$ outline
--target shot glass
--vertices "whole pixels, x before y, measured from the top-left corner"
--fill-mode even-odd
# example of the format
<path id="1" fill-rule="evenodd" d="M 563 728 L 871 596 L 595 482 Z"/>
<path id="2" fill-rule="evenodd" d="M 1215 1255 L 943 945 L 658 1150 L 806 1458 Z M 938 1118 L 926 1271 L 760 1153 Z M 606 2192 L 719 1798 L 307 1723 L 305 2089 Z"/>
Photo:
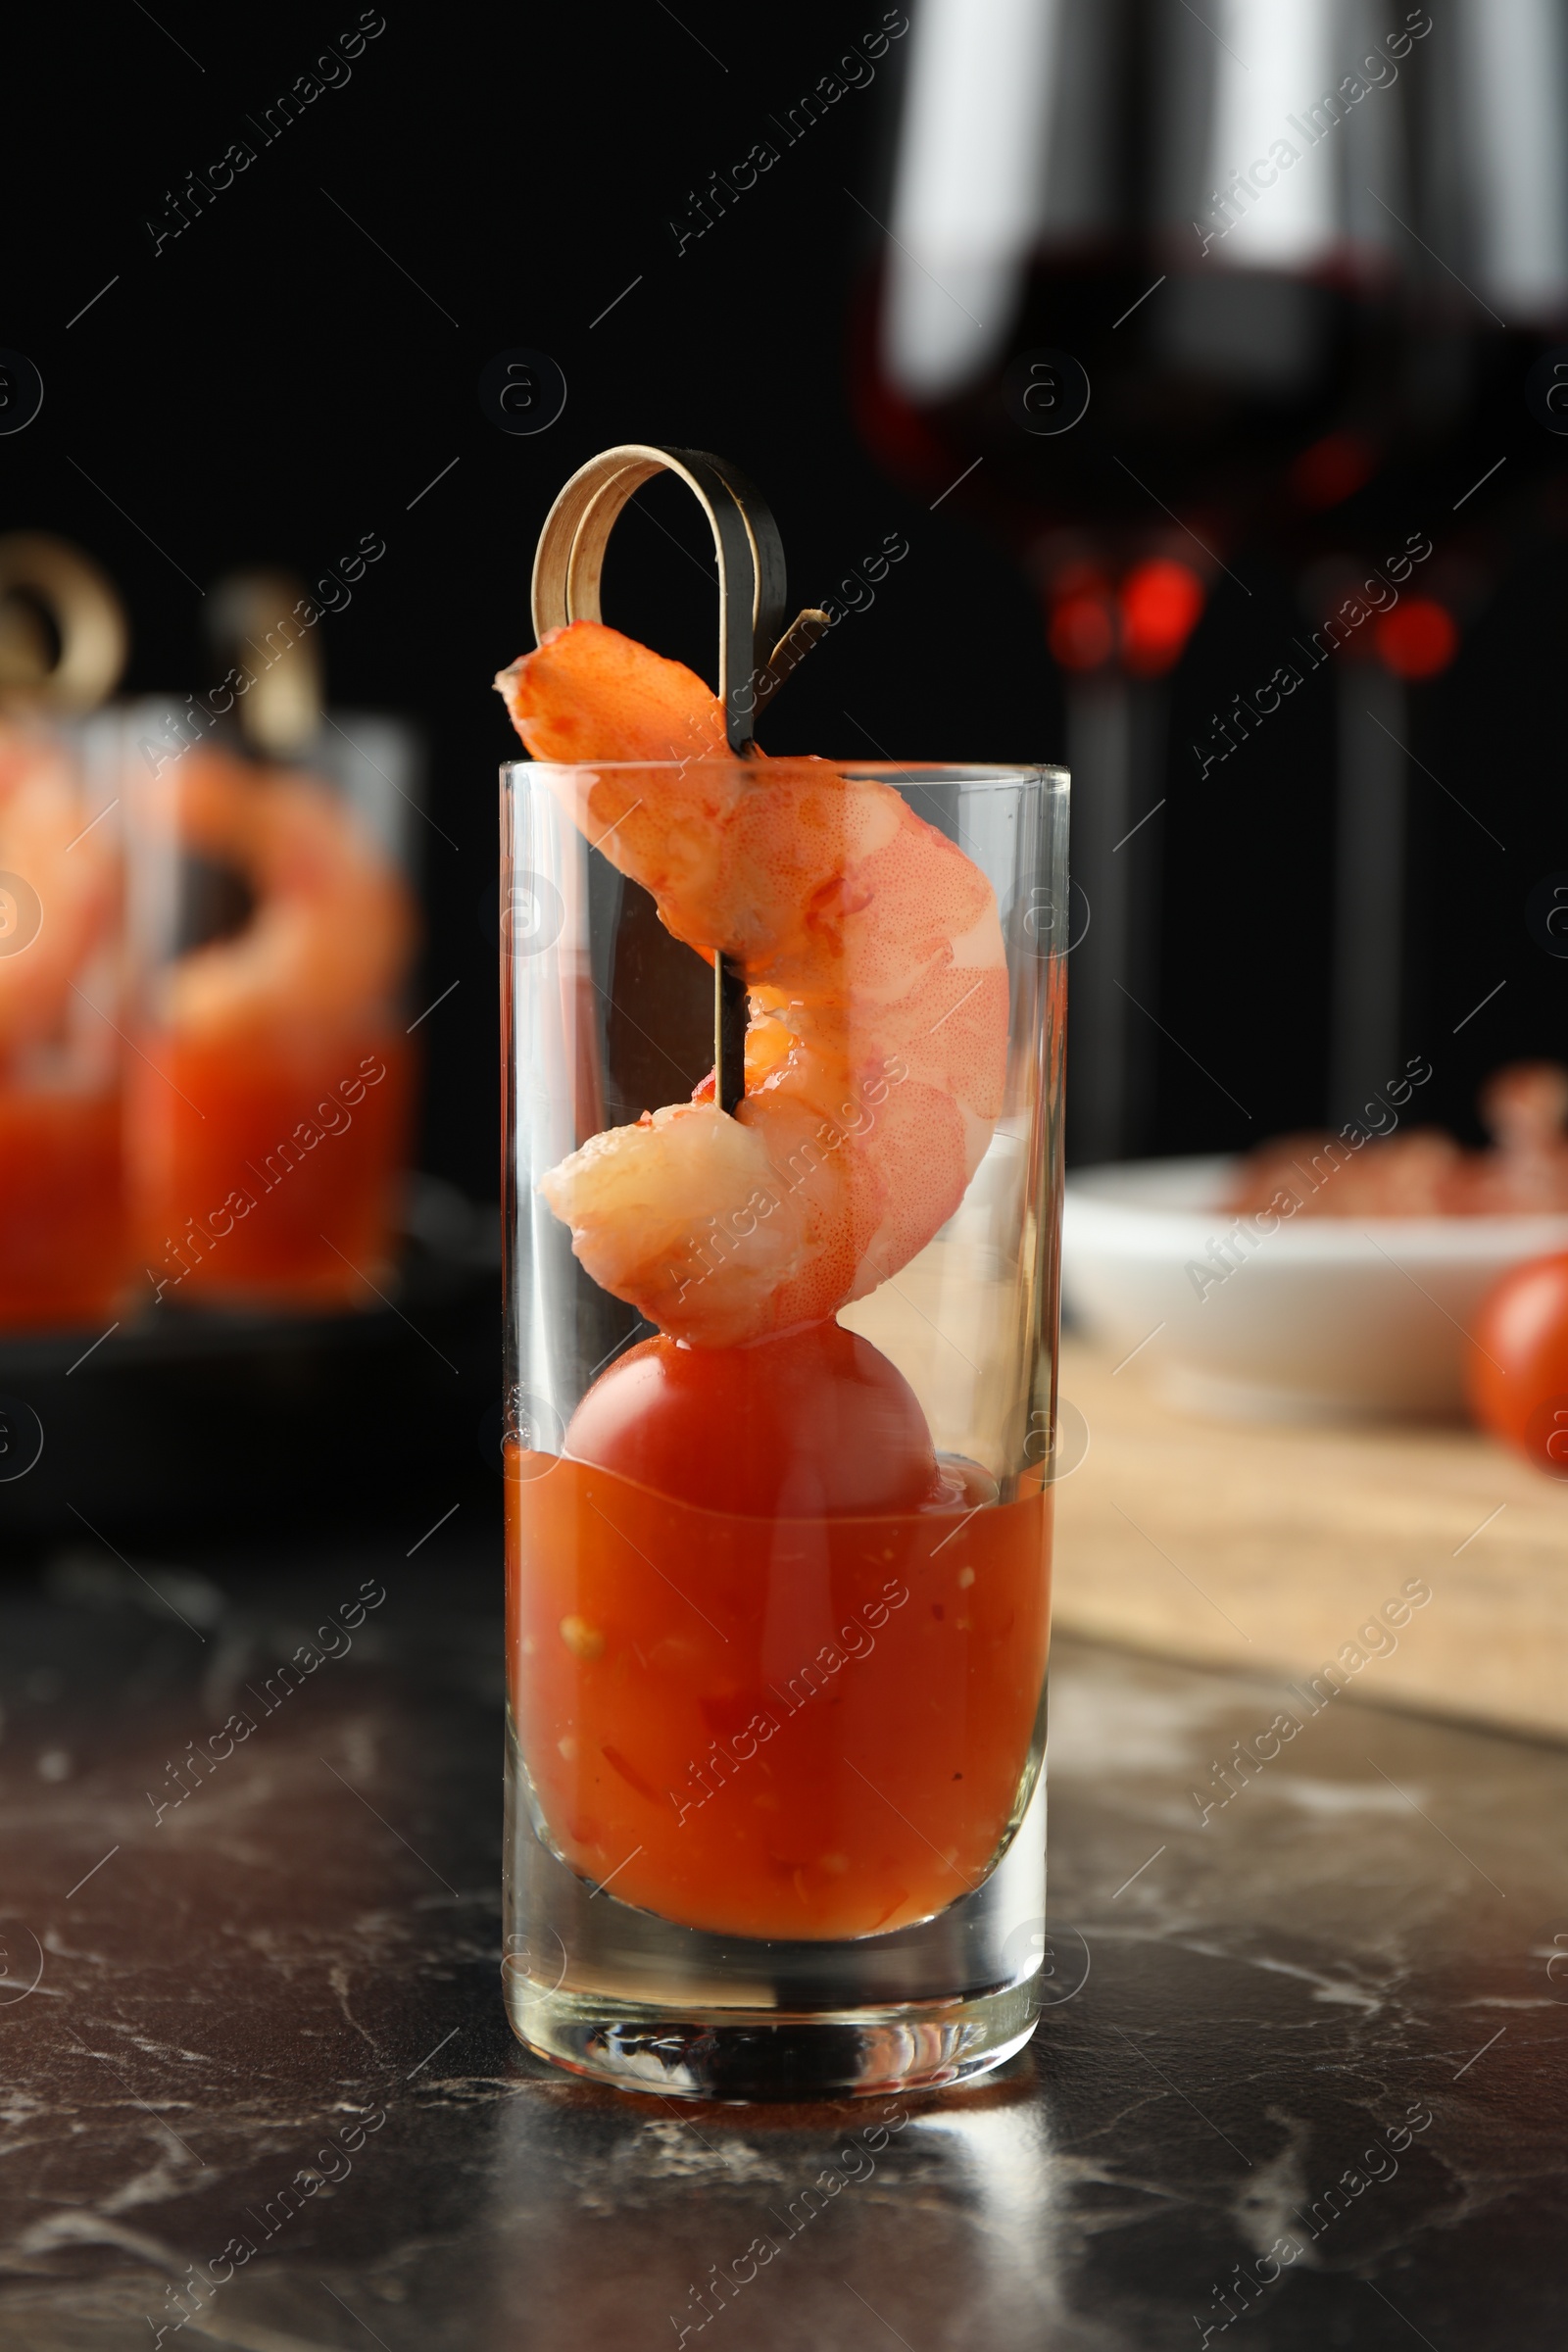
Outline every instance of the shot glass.
<path id="1" fill-rule="evenodd" d="M 333 777 L 311 765 L 243 759 L 236 742 L 206 736 L 189 710 L 149 701 L 116 716 L 129 846 L 131 937 L 136 973 L 126 1082 L 128 1190 L 133 1227 L 151 1298 L 180 1306 L 304 1313 L 374 1308 L 392 1272 L 417 1073 L 406 994 L 418 927 L 389 781 L 376 804 L 377 773 L 367 761 Z"/>
<path id="2" fill-rule="evenodd" d="M 801 1348 L 825 1349 L 844 1384 L 829 1395 L 812 1377 L 749 1408 L 747 1351 L 735 1351 L 709 1485 L 678 1492 L 603 1467 L 577 1440 L 608 1380 L 652 1341 L 638 1310 L 592 1280 L 540 1182 L 591 1137 L 691 1097 L 714 1063 L 713 973 L 566 814 L 580 771 L 519 761 L 502 769 L 507 1663 L 505 1999 L 518 2039 L 564 2068 L 627 2088 L 725 2099 L 828 2097 L 958 2082 L 1007 2059 L 1033 2032 L 1045 1915 L 1045 1753 L 1065 988 L 1068 777 L 1058 768 L 856 763 L 837 772 L 880 780 L 979 867 L 994 891 L 1005 955 L 1008 1034 L 1002 1110 L 960 1200 L 927 1245 Z M 841 1007 L 856 1068 L 881 1072 L 816 1138 L 823 1152 L 867 1121 L 899 1117 L 900 1056 L 881 1054 L 874 990 Z M 940 1493 L 907 1507 L 855 1507 L 915 1424 L 939 1464 Z M 762 1451 L 777 1469 L 778 1509 L 737 1507 L 736 1456 Z M 746 1234 L 725 1234 L 692 1198 L 687 1280 Z M 677 767 L 650 763 L 615 773 L 653 808 Z M 923 1176 L 917 1121 L 901 1149 L 909 1185 Z M 825 1496 L 822 1447 L 845 1450 Z"/>

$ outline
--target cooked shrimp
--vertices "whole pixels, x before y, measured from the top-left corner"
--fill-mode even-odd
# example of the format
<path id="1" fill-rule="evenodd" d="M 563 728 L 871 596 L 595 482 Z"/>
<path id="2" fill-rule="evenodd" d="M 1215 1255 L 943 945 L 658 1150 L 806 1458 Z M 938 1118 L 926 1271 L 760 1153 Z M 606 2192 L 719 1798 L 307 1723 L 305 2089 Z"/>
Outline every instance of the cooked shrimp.
<path id="1" fill-rule="evenodd" d="M 1281 1197 L 1297 1205 L 1287 1213 L 1348 1218 L 1390 1215 L 1434 1216 L 1446 1212 L 1452 1180 L 1463 1159 L 1458 1145 L 1439 1131 L 1419 1127 L 1408 1134 L 1371 1140 L 1355 1148 L 1342 1137 L 1312 1132 L 1287 1136 L 1261 1146 L 1241 1162 L 1224 1205 L 1243 1214 L 1273 1210 Z"/>
<path id="2" fill-rule="evenodd" d="M 191 752 L 138 794 L 138 820 L 165 831 L 172 845 L 239 869 L 256 896 L 255 912 L 237 933 L 181 955 L 162 976 L 154 1009 L 159 1025 L 194 1042 L 214 1042 L 284 1026 L 324 1029 L 355 1023 L 383 1004 L 396 989 L 408 956 L 415 922 L 407 892 L 395 870 L 350 810 L 322 784 L 288 770 L 261 770 L 211 752 Z"/>
<path id="3" fill-rule="evenodd" d="M 22 893 L 3 881 L 5 936 L 0 940 L 0 1057 L 51 1037 L 67 1022 L 72 1010 L 71 984 L 109 932 L 116 905 L 117 853 L 110 828 L 93 827 L 74 763 L 47 734 L 8 727 L 0 737 L 0 874 L 17 877 Z"/>
<path id="4" fill-rule="evenodd" d="M 597 1136 L 545 1176 L 538 1187 L 593 1278 L 674 1337 L 705 1347 L 731 1347 L 824 1319 L 897 1273 L 952 1215 L 986 1150 L 1002 1107 L 1008 1019 L 1008 980 L 994 892 L 974 863 L 879 780 L 848 777 L 818 760 L 724 760 L 722 710 L 701 680 L 597 623 L 559 629 L 498 680 L 528 751 L 542 760 L 585 762 L 611 745 L 615 760 L 674 760 L 657 779 L 629 766 L 575 764 L 556 785 L 577 827 L 651 894 L 673 936 L 740 966 L 750 991 L 745 1098 L 732 1118 L 715 1105 L 711 1074 L 688 1101 Z"/>
<path id="5" fill-rule="evenodd" d="M 1269 1210 L 1282 1195 L 1297 1203 L 1291 1213 L 1357 1217 L 1553 1213 L 1568 1209 L 1568 1070 L 1545 1062 L 1509 1065 L 1492 1076 L 1481 1091 L 1480 1109 L 1495 1145 L 1492 1152 L 1466 1152 L 1448 1134 L 1427 1128 L 1353 1145 L 1343 1136 L 1301 1135 L 1265 1144 L 1241 1163 L 1226 1205 L 1244 1213 Z"/>
<path id="6" fill-rule="evenodd" d="M 1491 1076 L 1479 1097 L 1480 1115 L 1494 1138 L 1494 1152 L 1475 1158 L 1465 1207 L 1476 1213 L 1551 1213 L 1568 1207 L 1568 1070 L 1547 1062 L 1511 1064 Z"/>

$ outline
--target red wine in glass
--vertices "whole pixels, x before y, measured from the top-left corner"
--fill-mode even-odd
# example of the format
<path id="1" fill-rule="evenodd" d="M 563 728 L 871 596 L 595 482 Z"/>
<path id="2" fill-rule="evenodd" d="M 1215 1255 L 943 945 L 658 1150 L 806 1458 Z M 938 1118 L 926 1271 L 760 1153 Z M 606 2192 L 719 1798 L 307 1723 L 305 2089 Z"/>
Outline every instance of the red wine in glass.
<path id="1" fill-rule="evenodd" d="M 1399 59 L 1380 50 L 1355 101 L 1334 99 L 1347 64 L 1340 13 L 1323 0 L 1231 0 L 1223 36 L 1169 0 L 1082 12 L 1000 11 L 992 39 L 966 0 L 926 0 L 911 32 L 887 242 L 856 307 L 853 365 L 861 429 L 888 466 L 934 502 L 950 497 L 1005 540 L 1039 583 L 1050 648 L 1067 677 L 1075 874 L 1089 900 L 1089 929 L 1076 953 L 1069 1141 L 1075 1158 L 1116 1157 L 1135 1145 L 1150 1093 L 1139 1060 L 1151 1045 L 1165 730 L 1159 682 L 1179 658 L 1206 598 L 1249 541 L 1308 545 L 1369 499 L 1396 442 L 1405 314 L 1397 225 L 1367 200 L 1354 177 L 1398 157 L 1406 92 Z"/>

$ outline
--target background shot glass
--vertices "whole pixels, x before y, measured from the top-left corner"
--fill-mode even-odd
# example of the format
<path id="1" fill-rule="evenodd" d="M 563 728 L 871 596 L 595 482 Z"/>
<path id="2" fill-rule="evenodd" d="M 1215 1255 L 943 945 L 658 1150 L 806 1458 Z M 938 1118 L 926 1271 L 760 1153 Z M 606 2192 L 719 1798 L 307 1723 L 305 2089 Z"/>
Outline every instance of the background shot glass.
<path id="1" fill-rule="evenodd" d="M 1000 2063 L 1032 2032 L 1044 1928 L 1044 1753 L 1067 888 L 1067 776 L 1058 769 L 853 764 L 840 772 L 883 781 L 968 857 L 994 886 L 1007 959 L 1009 1029 L 1004 1108 L 958 1207 L 920 1253 L 838 1319 L 858 1336 L 857 1378 L 913 1392 L 950 1485 L 942 1507 L 765 1518 L 679 1499 L 571 1456 L 567 1428 L 586 1392 L 651 1326 L 588 1276 L 537 1186 L 591 1136 L 689 1096 L 713 1063 L 712 974 L 662 926 L 652 898 L 589 845 L 564 811 L 573 772 L 520 761 L 502 770 L 503 988 L 507 1390 L 508 1739 L 504 1984 L 518 2038 L 565 2066 L 627 2086 L 730 2098 L 826 2095 L 953 2082 Z M 851 1004 L 852 1061 L 877 1058 L 876 1010 Z M 673 765 L 616 771 L 653 805 Z M 766 1427 L 790 1486 L 791 1413 Z M 901 1083 L 895 1055 L 879 1095 Z"/>
<path id="2" fill-rule="evenodd" d="M 417 1070 L 405 995 L 418 936 L 415 895 L 406 871 L 405 797 L 368 760 L 339 761 L 335 775 L 318 769 L 311 741 L 285 760 L 245 756 L 239 739 L 195 718 L 186 705 L 146 702 L 120 715 L 119 756 L 128 819 L 131 921 L 136 983 L 126 1082 L 128 1185 L 137 1245 L 153 1285 L 181 1303 L 292 1311 L 372 1307 L 394 1265 Z"/>

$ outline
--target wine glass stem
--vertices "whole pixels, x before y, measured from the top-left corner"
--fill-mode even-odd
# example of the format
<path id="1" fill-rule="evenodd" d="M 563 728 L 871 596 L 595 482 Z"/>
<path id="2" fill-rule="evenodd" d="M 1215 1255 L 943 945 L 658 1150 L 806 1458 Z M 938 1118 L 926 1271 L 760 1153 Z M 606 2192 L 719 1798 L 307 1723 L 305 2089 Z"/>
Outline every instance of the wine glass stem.
<path id="1" fill-rule="evenodd" d="M 1334 918 L 1329 1110 L 1336 1125 L 1353 1120 L 1397 1071 L 1401 1029 L 1403 973 L 1407 694 L 1401 682 L 1383 668 L 1354 663 L 1341 669 L 1337 686 L 1338 764 L 1339 773 Z"/>
<path id="2" fill-rule="evenodd" d="M 1155 1027 L 1166 699 L 1162 687 L 1111 668 L 1069 676 L 1066 687 L 1068 760 L 1073 779 L 1070 859 L 1072 877 L 1089 900 L 1089 921 L 1070 961 L 1070 1045 L 1067 1069 L 1067 1135 L 1069 1155 L 1079 1164 L 1117 1159 L 1136 1152 L 1148 1140 L 1158 1031 Z"/>

